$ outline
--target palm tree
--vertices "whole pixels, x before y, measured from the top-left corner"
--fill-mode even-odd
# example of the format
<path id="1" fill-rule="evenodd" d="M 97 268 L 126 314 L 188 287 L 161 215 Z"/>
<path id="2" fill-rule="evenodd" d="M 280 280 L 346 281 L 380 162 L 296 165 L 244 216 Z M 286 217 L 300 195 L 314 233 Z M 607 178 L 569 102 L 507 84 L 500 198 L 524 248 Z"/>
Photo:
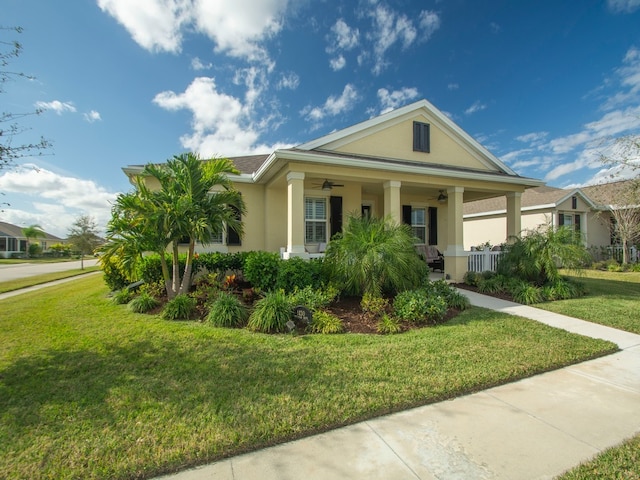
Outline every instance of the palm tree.
<path id="1" fill-rule="evenodd" d="M 28 259 L 30 256 L 30 243 L 31 239 L 42 238 L 46 236 L 45 232 L 42 229 L 42 227 L 36 224 L 34 224 L 29 226 L 22 229 L 22 233 L 26 238 L 26 254 Z"/>
<path id="2" fill-rule="evenodd" d="M 393 293 L 416 287 L 426 278 L 427 271 L 425 262 L 418 256 L 414 246 L 414 238 L 408 225 L 400 225 L 388 219 L 371 218 L 356 216 L 350 216 L 341 235 L 331 241 L 328 246 L 324 262 L 328 269 L 331 277 L 338 284 L 343 285 L 344 291 L 349 294 L 360 295 L 367 293 L 379 296 L 385 291 Z"/>
<path id="3" fill-rule="evenodd" d="M 582 242 L 580 234 L 568 227 L 563 227 L 555 229 L 549 224 L 528 232 L 521 238 L 516 238 L 513 244 L 509 245 L 498 266 L 498 273 L 511 277 L 519 278 L 539 286 L 555 282 L 560 279 L 559 266 L 575 270 L 580 269 L 592 259 Z"/>
<path id="4" fill-rule="evenodd" d="M 242 197 L 233 187 L 227 175 L 239 173 L 228 159 L 201 160 L 197 154 L 186 153 L 176 156 L 162 165 L 147 165 L 136 183 L 137 191 L 119 196 L 114 207 L 108 228 L 107 257 L 120 255 L 130 271 L 141 253 L 145 251 L 153 251 L 160 254 L 166 290 L 170 299 L 181 293 L 187 293 L 191 286 L 192 268 L 196 241 L 206 245 L 219 235 L 225 225 L 242 235 L 243 227 L 237 215 L 246 211 Z M 188 238 L 188 248 L 185 270 L 181 276 L 178 258 L 180 242 Z M 160 187 L 156 190 L 150 190 L 144 181 L 145 177 L 154 179 Z M 167 248 L 171 249 L 172 265 L 171 274 L 166 263 L 165 254 Z"/>

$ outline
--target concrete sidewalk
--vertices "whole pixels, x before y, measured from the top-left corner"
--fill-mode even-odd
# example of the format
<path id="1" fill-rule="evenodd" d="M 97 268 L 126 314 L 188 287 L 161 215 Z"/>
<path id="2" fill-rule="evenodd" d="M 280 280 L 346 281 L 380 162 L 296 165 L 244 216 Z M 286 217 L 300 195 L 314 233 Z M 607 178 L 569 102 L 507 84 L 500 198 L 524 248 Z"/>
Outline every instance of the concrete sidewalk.
<path id="1" fill-rule="evenodd" d="M 470 297 L 472 304 L 530 318 L 577 333 L 613 341 L 623 350 L 618 353 L 470 395 L 374 419 L 307 438 L 247 454 L 161 478 L 167 480 L 374 479 L 549 479 L 640 432 L 640 336 L 610 328 L 469 292 L 461 291 Z"/>

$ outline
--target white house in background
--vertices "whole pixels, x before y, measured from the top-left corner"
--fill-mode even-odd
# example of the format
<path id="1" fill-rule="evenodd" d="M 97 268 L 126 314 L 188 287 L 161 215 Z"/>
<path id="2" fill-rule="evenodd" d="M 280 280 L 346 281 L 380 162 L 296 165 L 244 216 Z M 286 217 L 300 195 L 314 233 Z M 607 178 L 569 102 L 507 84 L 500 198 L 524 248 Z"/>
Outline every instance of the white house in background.
<path id="1" fill-rule="evenodd" d="M 614 182 L 607 184 L 571 189 L 563 189 L 547 186 L 542 186 L 526 190 L 521 197 L 521 222 L 522 230 L 534 230 L 542 225 L 550 224 L 554 227 L 563 226 L 570 226 L 581 233 L 587 247 L 611 246 L 615 240 L 611 229 L 610 200 L 620 188 L 624 187 L 625 182 Z M 488 243 L 494 245 L 503 243 L 507 240 L 506 217 L 506 203 L 504 197 L 497 197 L 464 204 L 464 234 L 465 250 Z"/>
<path id="2" fill-rule="evenodd" d="M 7 258 L 17 255 L 26 254 L 27 244 L 27 239 L 22 232 L 22 227 L 17 226 L 12 224 L 0 221 L 0 257 Z M 45 232 L 45 236 L 35 239 L 31 239 L 31 243 L 39 244 L 44 252 L 52 245 L 58 243 L 64 243 L 64 240 Z"/>

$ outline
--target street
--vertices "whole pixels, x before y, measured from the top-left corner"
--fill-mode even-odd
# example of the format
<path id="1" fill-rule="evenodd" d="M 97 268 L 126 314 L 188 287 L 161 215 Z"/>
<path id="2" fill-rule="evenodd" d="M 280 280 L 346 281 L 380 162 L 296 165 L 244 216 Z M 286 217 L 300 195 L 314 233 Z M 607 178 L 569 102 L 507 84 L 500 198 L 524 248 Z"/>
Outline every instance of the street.
<path id="1" fill-rule="evenodd" d="M 0 282 L 10 281 L 33 276 L 50 273 L 77 269 L 81 269 L 81 263 L 79 259 L 78 261 L 50 263 L 32 263 L 10 264 L 0 264 Z M 84 259 L 84 268 L 96 265 L 99 261 L 96 259 Z"/>

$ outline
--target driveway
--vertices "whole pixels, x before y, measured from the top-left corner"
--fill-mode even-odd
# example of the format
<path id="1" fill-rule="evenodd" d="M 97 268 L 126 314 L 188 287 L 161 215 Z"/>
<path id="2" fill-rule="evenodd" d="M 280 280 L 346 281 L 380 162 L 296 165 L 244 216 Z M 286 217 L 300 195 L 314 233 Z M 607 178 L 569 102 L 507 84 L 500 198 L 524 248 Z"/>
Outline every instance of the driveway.
<path id="1" fill-rule="evenodd" d="M 0 282 L 10 281 L 43 274 L 79 269 L 82 263 L 78 261 L 50 263 L 33 263 L 11 264 L 4 264 L 0 265 Z M 99 261 L 96 259 L 84 259 L 84 268 L 96 265 Z"/>

